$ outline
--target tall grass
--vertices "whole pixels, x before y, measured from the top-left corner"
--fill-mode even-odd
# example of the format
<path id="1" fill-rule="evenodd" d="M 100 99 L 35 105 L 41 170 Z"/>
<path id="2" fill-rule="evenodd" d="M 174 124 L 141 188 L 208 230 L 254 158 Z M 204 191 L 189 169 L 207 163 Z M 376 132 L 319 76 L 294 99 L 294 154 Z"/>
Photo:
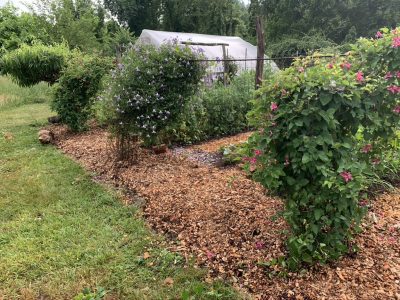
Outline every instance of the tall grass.
<path id="1" fill-rule="evenodd" d="M 45 103 L 50 101 L 51 95 L 51 88 L 45 83 L 40 83 L 28 88 L 24 88 L 19 86 L 11 80 L 11 78 L 4 76 L 0 76 L 0 108 L 3 109 L 10 107 L 15 107 L 26 104 Z"/>

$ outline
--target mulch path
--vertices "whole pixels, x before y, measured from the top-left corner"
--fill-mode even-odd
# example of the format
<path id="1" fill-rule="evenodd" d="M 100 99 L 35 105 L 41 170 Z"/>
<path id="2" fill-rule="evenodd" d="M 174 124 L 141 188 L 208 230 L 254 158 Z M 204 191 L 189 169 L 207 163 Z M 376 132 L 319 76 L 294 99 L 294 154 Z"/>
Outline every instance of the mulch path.
<path id="1" fill-rule="evenodd" d="M 186 258 L 195 257 L 196 263 L 209 269 L 207 281 L 221 278 L 230 282 L 236 287 L 246 290 L 256 299 L 395 299 L 400 300 L 400 193 L 382 195 L 371 205 L 369 214 L 363 222 L 364 232 L 356 238 L 361 251 L 354 257 L 346 257 L 332 265 L 316 267 L 298 274 L 289 274 L 284 278 L 273 276 L 274 270 L 263 267 L 262 263 L 286 253 L 284 245 L 286 225 L 284 220 L 277 215 L 283 209 L 282 200 L 266 195 L 265 189 L 259 184 L 249 179 L 243 171 L 238 168 L 219 168 L 187 156 L 196 156 L 196 150 L 202 153 L 217 151 L 221 146 L 245 140 L 249 133 L 159 155 L 154 155 L 142 149 L 137 163 L 129 166 L 115 164 L 107 134 L 104 130 L 96 129 L 86 133 L 75 135 L 68 134 L 63 127 L 52 127 L 56 137 L 58 147 L 89 170 L 96 173 L 96 178 L 129 189 L 133 199 L 145 199 L 143 210 L 144 215 L 149 224 L 158 232 L 167 236 L 170 241 L 171 250 L 179 252 Z"/>

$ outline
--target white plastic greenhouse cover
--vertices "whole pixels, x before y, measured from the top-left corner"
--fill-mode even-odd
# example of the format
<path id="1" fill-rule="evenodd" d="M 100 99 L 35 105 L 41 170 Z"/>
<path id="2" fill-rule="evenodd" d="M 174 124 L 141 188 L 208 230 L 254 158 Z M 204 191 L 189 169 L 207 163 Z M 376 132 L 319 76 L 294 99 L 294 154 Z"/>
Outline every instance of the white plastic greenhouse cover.
<path id="1" fill-rule="evenodd" d="M 177 39 L 179 44 L 183 42 L 200 43 L 221 43 L 228 44 L 227 49 L 228 56 L 234 59 L 257 59 L 257 47 L 245 41 L 239 37 L 227 36 L 206 35 L 202 34 L 159 31 L 149 30 L 145 29 L 142 32 L 137 42 L 141 44 L 148 44 L 156 46 L 160 46 L 161 44 L 169 42 Z M 207 59 L 222 59 L 223 55 L 222 46 L 197 46 L 191 45 L 190 47 L 194 49 L 202 49 Z M 235 62 L 239 67 L 239 71 L 250 70 L 256 70 L 256 60 L 252 61 L 241 61 Z M 265 60 L 265 65 L 269 65 L 273 71 L 279 70 L 276 64 L 272 61 Z M 220 66 L 218 69 L 223 67 Z"/>

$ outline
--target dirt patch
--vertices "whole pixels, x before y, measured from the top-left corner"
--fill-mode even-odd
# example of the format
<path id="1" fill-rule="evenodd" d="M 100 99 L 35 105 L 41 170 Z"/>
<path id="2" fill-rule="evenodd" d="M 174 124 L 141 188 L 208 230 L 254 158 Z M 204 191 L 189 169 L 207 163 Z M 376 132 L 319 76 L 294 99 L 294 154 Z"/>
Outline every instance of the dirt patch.
<path id="1" fill-rule="evenodd" d="M 97 178 L 128 188 L 132 193 L 147 200 L 143 210 L 147 221 L 156 231 L 166 235 L 171 240 L 171 249 L 180 253 L 187 258 L 194 256 L 198 265 L 209 267 L 209 279 L 222 278 L 241 288 L 245 288 L 259 299 L 400 299 L 400 194 L 383 194 L 374 203 L 363 225 L 365 231 L 357 237 L 356 241 L 361 249 L 355 257 L 347 257 L 330 266 L 322 266 L 297 274 L 289 274 L 284 278 L 273 276 L 275 270 L 266 268 L 262 263 L 284 254 L 284 247 L 286 224 L 278 215 L 283 207 L 281 199 L 267 196 L 263 187 L 251 180 L 239 168 L 220 169 L 172 152 L 156 156 L 142 149 L 138 163 L 131 166 L 120 165 L 115 167 L 106 132 L 98 129 L 80 135 L 70 135 L 61 127 L 54 127 L 59 148 L 96 174 Z M 213 152 L 222 145 L 230 144 L 237 140 L 243 141 L 245 134 L 240 136 L 190 147 L 191 151 L 196 148 L 206 152 Z"/>

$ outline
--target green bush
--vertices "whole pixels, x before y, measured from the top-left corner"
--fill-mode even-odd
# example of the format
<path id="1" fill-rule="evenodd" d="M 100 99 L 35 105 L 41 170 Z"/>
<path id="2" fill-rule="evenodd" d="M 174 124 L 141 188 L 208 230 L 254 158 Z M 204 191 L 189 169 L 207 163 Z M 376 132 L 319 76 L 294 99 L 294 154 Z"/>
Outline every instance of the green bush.
<path id="1" fill-rule="evenodd" d="M 153 145 L 163 142 L 161 138 L 166 127 L 174 123 L 182 112 L 186 104 L 199 88 L 200 80 L 204 77 L 205 69 L 203 64 L 196 60 L 200 55 L 193 52 L 189 47 L 185 47 L 172 43 L 167 43 L 158 48 L 143 45 L 137 46 L 126 52 L 117 68 L 113 73 L 109 81 L 109 85 L 102 96 L 103 101 L 109 105 L 110 111 L 108 115 L 108 122 L 119 140 L 123 140 L 135 134 L 140 136 L 146 145 Z"/>
<path id="2" fill-rule="evenodd" d="M 287 243 L 289 257 L 286 261 L 289 267 L 294 269 L 303 263 L 324 262 L 337 258 L 350 251 L 354 251 L 351 241 L 365 210 L 363 204 L 366 196 L 364 192 L 368 186 L 368 178 L 380 162 L 383 154 L 389 149 L 399 127 L 400 101 L 399 97 L 400 59 L 400 35 L 397 30 L 390 33 L 386 28 L 377 40 L 360 40 L 354 47 L 354 55 L 346 58 L 335 57 L 330 61 L 318 59 L 317 55 L 300 60 L 264 85 L 260 92 L 260 98 L 254 102 L 255 107 L 250 114 L 252 125 L 261 128 L 251 139 L 246 167 L 254 177 L 270 190 L 279 193 L 285 200 L 286 208 L 284 216 L 291 227 L 291 234 Z"/>
<path id="3" fill-rule="evenodd" d="M 20 86 L 31 86 L 43 81 L 53 84 L 57 81 L 60 75 L 61 71 L 65 66 L 71 53 L 67 46 L 63 44 L 60 44 L 52 46 L 47 46 L 40 44 L 36 44 L 32 46 L 22 45 L 20 48 L 7 53 L 3 56 L 0 63 L 2 72 L 4 74 L 10 75 Z"/>
<path id="4" fill-rule="evenodd" d="M 111 67 L 111 60 L 106 58 L 102 58 L 95 56 L 87 55 L 77 52 L 69 61 L 66 67 L 62 72 L 57 85 L 55 88 L 54 97 L 52 104 L 52 109 L 58 113 L 62 121 L 69 126 L 72 131 L 79 131 L 84 129 L 87 121 L 91 113 L 91 106 L 93 102 L 93 97 L 96 95 L 100 88 L 103 76 L 108 72 Z"/>
<path id="5" fill-rule="evenodd" d="M 176 123 L 166 129 L 164 139 L 171 143 L 182 144 L 189 144 L 213 138 L 236 134 L 250 129 L 246 116 L 252 107 L 250 101 L 254 96 L 254 72 L 247 72 L 239 75 L 233 78 L 228 86 L 218 83 L 210 87 L 204 85 L 198 92 L 187 104 L 184 111 Z M 271 74 L 267 71 L 267 77 Z"/>

